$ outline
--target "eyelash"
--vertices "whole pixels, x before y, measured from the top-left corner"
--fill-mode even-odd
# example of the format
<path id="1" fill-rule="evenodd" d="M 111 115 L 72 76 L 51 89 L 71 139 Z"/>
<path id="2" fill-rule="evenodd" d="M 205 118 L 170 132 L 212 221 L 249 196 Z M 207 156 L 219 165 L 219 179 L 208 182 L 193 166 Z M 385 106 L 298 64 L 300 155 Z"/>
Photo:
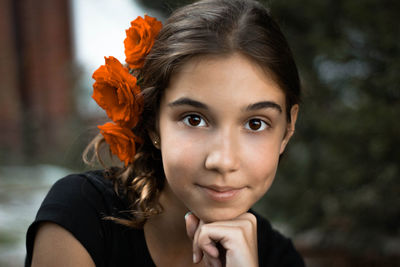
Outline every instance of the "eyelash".
<path id="1" fill-rule="evenodd" d="M 261 119 L 257 118 L 252 118 L 245 123 L 245 129 L 251 132 L 259 132 L 271 127 L 270 124 Z M 204 127 L 208 126 L 208 124 L 204 118 L 200 115 L 196 114 L 187 114 L 189 115 L 185 115 L 182 119 L 182 122 L 186 125 L 190 127 Z M 250 128 L 250 122 L 254 121 L 253 122 L 257 121 L 257 123 L 260 123 L 260 128 L 255 130 Z M 198 125 L 193 125 L 189 120 L 194 118 L 198 119 L 200 120 Z"/>

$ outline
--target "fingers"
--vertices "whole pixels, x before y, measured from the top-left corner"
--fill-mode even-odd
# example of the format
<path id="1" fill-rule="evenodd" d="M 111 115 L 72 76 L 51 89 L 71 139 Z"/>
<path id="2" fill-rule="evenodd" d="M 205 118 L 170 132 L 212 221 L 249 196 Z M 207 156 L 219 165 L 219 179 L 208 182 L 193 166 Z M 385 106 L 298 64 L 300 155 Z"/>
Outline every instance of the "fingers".
<path id="1" fill-rule="evenodd" d="M 199 223 L 194 236 L 193 241 L 193 261 L 195 264 L 200 262 L 201 261 L 203 257 L 203 253 L 199 247 L 198 244 L 198 239 L 199 233 L 198 229 L 203 225 L 204 225 L 203 221 L 199 221 Z"/>
<path id="2" fill-rule="evenodd" d="M 232 220 L 225 221 L 221 221 L 205 224 L 201 221 L 197 224 L 197 229 L 194 236 L 193 245 L 194 258 L 196 259 L 195 263 L 199 263 L 203 257 L 204 261 L 212 266 L 221 266 L 226 264 L 226 266 L 257 266 L 258 259 L 257 242 L 257 222 L 255 216 L 249 213 L 245 213 Z"/>
<path id="3" fill-rule="evenodd" d="M 196 238 L 195 235 L 200 223 L 200 221 L 192 212 L 188 212 L 185 216 L 186 231 L 188 236 L 192 241 Z M 196 242 L 194 242 L 193 245 L 193 263 L 197 263 L 201 261 L 203 257 L 203 253 L 195 246 Z M 212 263 L 206 260 L 207 266 L 213 266 Z"/>
<path id="4" fill-rule="evenodd" d="M 197 229 L 199 223 L 199 219 L 193 214 L 190 212 L 189 212 L 185 215 L 186 231 L 188 236 L 192 241 L 194 238 L 194 236 Z"/>
<path id="5" fill-rule="evenodd" d="M 202 245 L 207 246 L 211 244 L 215 246 L 216 243 L 220 243 L 225 249 L 233 249 L 236 244 L 243 242 L 249 244 L 255 240 L 257 236 L 257 223 L 256 219 L 254 215 L 249 213 L 241 215 L 233 220 L 225 221 L 219 221 L 207 224 L 200 223 L 197 230 L 198 236 L 197 242 L 201 243 Z M 231 242 L 232 240 L 241 242 Z"/>
<path id="6" fill-rule="evenodd" d="M 217 247 L 217 243 L 221 237 L 222 236 L 210 235 L 214 232 L 211 232 L 207 229 L 204 228 L 209 228 L 206 226 L 199 226 L 199 231 L 196 233 L 193 245 L 193 250 L 197 255 L 201 256 L 202 251 L 211 257 L 216 258 L 220 257 L 219 256 L 219 251 Z"/>
<path id="7" fill-rule="evenodd" d="M 210 239 L 206 240 L 208 241 L 203 241 L 201 246 L 199 246 L 199 241 L 200 233 L 199 229 L 201 229 L 204 224 L 204 222 L 203 221 L 199 221 L 193 240 L 193 261 L 194 263 L 198 263 L 203 260 L 206 264 L 206 266 L 213 266 L 217 267 L 222 266 L 220 261 L 219 258 L 219 251 L 217 245 L 217 244 L 214 240 Z"/>
<path id="8" fill-rule="evenodd" d="M 186 229 L 188 237 L 193 241 L 193 262 L 198 263 L 202 261 L 208 266 L 257 266 L 258 262 L 257 240 L 257 221 L 254 215 L 250 213 L 245 213 L 231 220 L 223 221 L 218 221 L 206 224 L 198 218 L 193 213 L 187 213 L 185 216 Z"/>

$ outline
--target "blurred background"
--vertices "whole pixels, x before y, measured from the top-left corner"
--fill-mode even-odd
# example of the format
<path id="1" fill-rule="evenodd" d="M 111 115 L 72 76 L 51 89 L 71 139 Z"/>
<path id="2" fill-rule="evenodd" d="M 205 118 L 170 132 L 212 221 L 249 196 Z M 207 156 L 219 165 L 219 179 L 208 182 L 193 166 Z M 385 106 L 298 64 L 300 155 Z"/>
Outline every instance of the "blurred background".
<path id="1" fill-rule="evenodd" d="M 259 0 L 267 3 L 291 44 L 300 72 L 304 93 L 296 133 L 282 162 L 274 185 L 255 208 L 271 220 L 278 229 L 290 236 L 310 267 L 325 266 L 400 266 L 400 185 L 399 180 L 400 154 L 400 25 L 399 20 L 400 0 Z M 96 125 L 106 120 L 104 112 L 91 100 L 92 72 L 104 62 L 104 56 L 114 56 L 124 62 L 123 41 L 131 20 L 146 13 L 163 21 L 174 8 L 191 1 L 165 0 L 1 0 L 0 5 L 0 243 L 0 266 L 22 266 L 25 255 L 25 233 L 48 189 L 57 179 L 71 172 L 79 172 L 89 169 L 81 162 L 81 154 L 85 146 L 97 132 Z"/>

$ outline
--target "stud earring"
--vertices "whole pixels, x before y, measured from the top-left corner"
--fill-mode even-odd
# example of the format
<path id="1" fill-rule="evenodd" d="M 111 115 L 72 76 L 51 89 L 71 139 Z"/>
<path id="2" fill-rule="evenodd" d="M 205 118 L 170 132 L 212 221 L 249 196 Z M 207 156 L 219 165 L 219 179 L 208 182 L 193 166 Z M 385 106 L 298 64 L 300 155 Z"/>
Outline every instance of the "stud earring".
<path id="1" fill-rule="evenodd" d="M 154 146 L 159 149 L 160 147 L 160 142 L 159 137 L 156 137 L 153 141 Z"/>

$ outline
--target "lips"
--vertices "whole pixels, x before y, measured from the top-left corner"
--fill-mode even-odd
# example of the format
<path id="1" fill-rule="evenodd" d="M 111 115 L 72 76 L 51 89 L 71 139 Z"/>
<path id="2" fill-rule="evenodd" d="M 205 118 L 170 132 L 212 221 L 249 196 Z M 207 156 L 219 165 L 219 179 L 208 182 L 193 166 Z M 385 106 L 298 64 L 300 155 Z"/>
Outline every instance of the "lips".
<path id="1" fill-rule="evenodd" d="M 199 186 L 204 193 L 210 198 L 215 201 L 220 202 L 225 202 L 234 200 L 240 193 L 244 188 L 243 187 L 239 188 L 231 187 L 224 187 L 212 185 L 208 186 L 199 185 Z"/>

